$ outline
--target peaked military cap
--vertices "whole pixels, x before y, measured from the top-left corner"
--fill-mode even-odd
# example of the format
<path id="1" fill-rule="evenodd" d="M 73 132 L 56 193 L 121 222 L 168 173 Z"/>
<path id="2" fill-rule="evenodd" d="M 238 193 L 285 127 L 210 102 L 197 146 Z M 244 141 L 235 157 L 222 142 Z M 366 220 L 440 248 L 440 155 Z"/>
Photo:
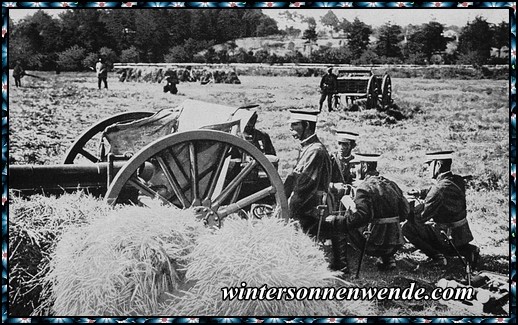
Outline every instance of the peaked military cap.
<path id="1" fill-rule="evenodd" d="M 380 154 L 368 153 L 356 153 L 354 158 L 351 162 L 351 163 L 370 162 L 378 162 L 381 155 Z"/>
<path id="2" fill-rule="evenodd" d="M 342 142 L 352 141 L 356 141 L 358 139 L 359 135 L 359 134 L 351 132 L 345 131 L 337 131 L 336 134 L 337 139 L 339 143 Z"/>
<path id="3" fill-rule="evenodd" d="M 290 110 L 290 118 L 288 122 L 291 123 L 302 121 L 316 122 L 318 117 L 319 111 L 313 110 Z"/>
<path id="4" fill-rule="evenodd" d="M 434 160 L 441 160 L 452 159 L 453 155 L 452 155 L 454 151 L 435 151 L 437 152 L 432 152 L 426 153 L 425 157 L 427 162 Z"/>

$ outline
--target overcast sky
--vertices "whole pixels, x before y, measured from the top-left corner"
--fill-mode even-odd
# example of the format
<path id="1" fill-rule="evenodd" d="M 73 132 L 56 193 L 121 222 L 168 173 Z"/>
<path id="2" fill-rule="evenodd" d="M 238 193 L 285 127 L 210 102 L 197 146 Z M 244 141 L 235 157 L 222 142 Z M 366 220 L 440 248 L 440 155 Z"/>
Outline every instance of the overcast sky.
<path id="1" fill-rule="evenodd" d="M 505 8 L 447 9 L 420 9 L 416 8 L 408 9 L 352 9 L 348 8 L 340 9 L 300 9 L 284 8 L 282 9 L 263 9 L 263 12 L 276 19 L 279 18 L 279 13 L 288 11 L 302 15 L 314 17 L 318 23 L 321 16 L 331 10 L 336 14 L 339 19 L 345 18 L 350 21 L 357 17 L 366 24 L 377 27 L 389 21 L 402 26 L 410 24 L 418 24 L 427 23 L 431 21 L 436 21 L 447 26 L 452 25 L 465 26 L 467 22 L 474 20 L 476 16 L 481 16 L 491 23 L 509 22 L 509 9 Z M 9 9 L 8 11 L 9 16 L 15 21 L 32 14 L 39 9 Z M 61 9 L 41 9 L 55 16 L 64 10 Z M 285 22 L 279 20 L 279 28 L 285 28 Z M 121 9 L 124 10 L 137 10 L 135 9 Z"/>

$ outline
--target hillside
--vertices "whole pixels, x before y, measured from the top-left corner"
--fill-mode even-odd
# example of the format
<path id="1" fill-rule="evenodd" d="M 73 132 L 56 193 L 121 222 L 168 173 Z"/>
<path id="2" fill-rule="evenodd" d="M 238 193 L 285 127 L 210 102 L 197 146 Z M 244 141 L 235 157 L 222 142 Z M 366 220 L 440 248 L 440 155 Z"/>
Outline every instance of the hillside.
<path id="1" fill-rule="evenodd" d="M 327 35 L 324 37 L 320 37 L 315 44 L 309 45 L 306 40 L 299 37 L 293 37 L 278 35 L 279 36 L 259 37 L 255 37 L 236 39 L 233 43 L 237 46 L 235 52 L 241 48 L 247 52 L 251 51 L 254 53 L 262 49 L 267 50 L 270 54 L 274 54 L 280 56 L 284 56 L 288 54 L 299 52 L 304 55 L 308 55 L 312 49 L 314 50 L 324 46 L 337 47 L 344 45 L 346 41 L 345 38 L 338 36 L 334 37 Z M 212 47 L 216 51 L 220 51 L 228 47 L 232 44 L 232 41 L 222 44 L 218 44 Z"/>

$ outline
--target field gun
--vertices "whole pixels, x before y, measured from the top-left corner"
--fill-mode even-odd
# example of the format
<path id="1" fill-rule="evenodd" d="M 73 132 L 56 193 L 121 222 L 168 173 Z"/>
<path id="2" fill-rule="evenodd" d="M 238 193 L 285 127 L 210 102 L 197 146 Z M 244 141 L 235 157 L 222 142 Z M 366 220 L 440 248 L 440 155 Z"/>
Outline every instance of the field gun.
<path id="1" fill-rule="evenodd" d="M 337 68 L 337 92 L 333 97 L 333 105 L 336 110 L 340 109 L 342 105 L 341 95 L 345 96 L 345 104 L 353 103 L 358 99 L 366 99 L 366 109 L 376 108 L 378 105 L 384 110 L 393 103 L 392 96 L 392 85 L 390 76 L 386 73 L 383 75 L 377 75 L 373 73 L 371 69 L 361 68 Z"/>
<path id="2" fill-rule="evenodd" d="M 9 165 L 9 188 L 24 195 L 36 193 L 55 194 L 82 189 L 95 195 L 104 196 L 104 200 L 110 204 L 125 203 L 144 205 L 151 199 L 183 209 L 194 209 L 198 216 L 210 224 L 220 225 L 222 219 L 231 214 L 260 217 L 274 213 L 283 218 L 288 219 L 287 201 L 282 182 L 273 163 L 276 157 L 267 157 L 256 147 L 244 139 L 242 130 L 252 113 L 245 108 L 238 108 L 192 100 L 187 100 L 174 110 L 162 110 L 158 112 L 131 112 L 119 114 L 97 123 L 87 130 L 76 140 L 68 151 L 61 165 L 43 166 Z"/>

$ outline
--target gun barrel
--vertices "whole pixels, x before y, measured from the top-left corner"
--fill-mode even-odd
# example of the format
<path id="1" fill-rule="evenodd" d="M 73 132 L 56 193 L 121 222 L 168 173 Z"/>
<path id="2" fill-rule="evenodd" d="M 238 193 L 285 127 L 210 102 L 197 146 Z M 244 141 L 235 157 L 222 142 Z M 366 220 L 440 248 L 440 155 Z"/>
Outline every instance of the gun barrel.
<path id="1" fill-rule="evenodd" d="M 79 188 L 89 189 L 87 188 L 107 188 L 108 163 L 98 163 L 100 164 L 84 165 L 14 165 L 9 167 L 9 187 L 23 192 L 27 192 L 43 190 L 45 191 L 60 190 L 76 190 Z"/>
<path id="2" fill-rule="evenodd" d="M 108 175 L 109 163 L 104 162 L 100 163 L 84 165 L 75 164 L 53 165 L 11 165 L 9 168 L 9 188 L 19 191 L 26 194 L 37 193 L 48 193 L 68 191 L 74 191 L 80 189 L 92 190 L 100 194 L 104 194 L 108 187 Z M 115 174 L 124 166 L 126 162 L 116 161 L 113 165 L 113 174 Z M 151 164 L 145 164 L 147 170 L 153 167 Z"/>

